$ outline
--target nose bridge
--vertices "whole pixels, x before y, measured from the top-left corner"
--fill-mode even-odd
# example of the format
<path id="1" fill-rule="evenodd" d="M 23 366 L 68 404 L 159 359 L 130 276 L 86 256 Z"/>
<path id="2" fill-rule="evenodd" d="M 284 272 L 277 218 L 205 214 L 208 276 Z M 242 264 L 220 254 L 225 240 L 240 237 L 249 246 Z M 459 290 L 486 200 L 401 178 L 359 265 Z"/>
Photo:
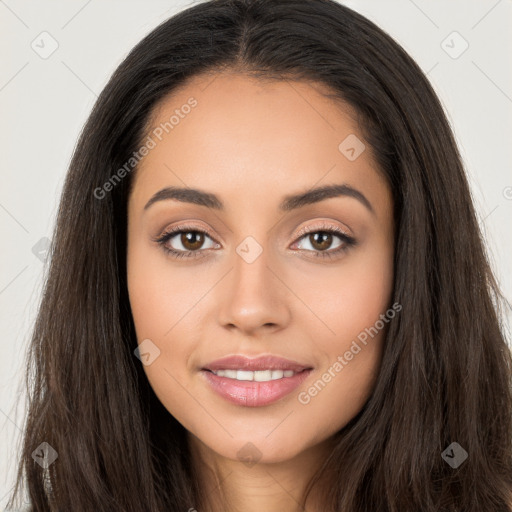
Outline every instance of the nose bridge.
<path id="1" fill-rule="evenodd" d="M 287 321 L 288 311 L 285 302 L 283 285 L 276 277 L 275 260 L 272 256 L 272 250 L 267 246 L 265 233 L 257 235 L 248 235 L 236 246 L 233 255 L 233 270 L 221 296 L 220 320 L 224 325 L 231 324 L 236 326 L 243 330 L 252 330 L 264 325 L 270 324 L 281 325 Z"/>
<path id="2" fill-rule="evenodd" d="M 272 294 L 276 283 L 272 282 L 272 274 L 271 267 L 272 263 L 271 250 L 268 246 L 266 239 L 262 240 L 262 235 L 258 235 L 259 241 L 253 236 L 249 235 L 242 240 L 236 247 L 233 257 L 233 264 L 234 268 L 233 277 L 233 296 L 243 297 L 247 301 L 256 303 L 268 300 Z"/>

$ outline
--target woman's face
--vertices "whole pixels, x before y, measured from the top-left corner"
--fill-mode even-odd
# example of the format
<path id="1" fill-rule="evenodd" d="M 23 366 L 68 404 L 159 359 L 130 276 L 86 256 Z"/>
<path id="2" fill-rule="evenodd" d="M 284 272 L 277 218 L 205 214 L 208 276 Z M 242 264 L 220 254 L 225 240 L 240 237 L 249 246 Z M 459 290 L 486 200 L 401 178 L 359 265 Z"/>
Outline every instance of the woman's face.
<path id="1" fill-rule="evenodd" d="M 326 441 L 360 411 L 372 390 L 378 373 L 385 334 L 392 293 L 394 240 L 391 193 L 347 108 L 320 94 L 321 86 L 298 82 L 262 82 L 239 75 L 220 74 L 213 77 L 197 77 L 162 102 L 154 112 L 128 205 L 128 291 L 140 350 L 150 384 L 166 409 L 206 447 L 227 459 L 275 462 L 287 460 Z M 334 193 L 313 192 L 327 186 L 338 186 Z M 247 360 L 216 361 L 238 355 Z"/>

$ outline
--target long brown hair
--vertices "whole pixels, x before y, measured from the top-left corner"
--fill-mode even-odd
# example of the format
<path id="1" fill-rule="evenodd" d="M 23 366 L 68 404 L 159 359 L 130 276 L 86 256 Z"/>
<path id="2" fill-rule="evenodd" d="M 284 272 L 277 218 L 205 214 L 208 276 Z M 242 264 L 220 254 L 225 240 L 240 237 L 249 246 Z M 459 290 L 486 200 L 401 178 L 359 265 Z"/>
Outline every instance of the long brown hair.
<path id="1" fill-rule="evenodd" d="M 140 145 L 151 112 L 159 100 L 197 74 L 232 69 L 263 78 L 310 80 L 327 85 L 333 96 L 355 108 L 362 132 L 392 190 L 396 233 L 394 298 L 404 309 L 389 326 L 381 368 L 374 391 L 359 414 L 336 434 L 336 447 L 310 485 L 325 487 L 325 512 L 511 511 L 512 498 L 512 361 L 501 318 L 502 297 L 489 267 L 461 159 L 442 107 L 423 72 L 396 42 L 366 18 L 332 0 L 212 0 L 190 7 L 158 26 L 133 49 L 105 86 L 81 134 L 65 182 L 50 254 L 51 261 L 27 361 L 28 413 L 25 425 L 16 490 L 8 506 L 12 506 L 25 481 L 34 511 L 184 511 L 207 502 L 197 484 L 186 441 L 186 430 L 166 411 L 153 392 L 134 352 L 137 344 L 126 287 L 126 203 L 135 168 L 105 192 L 105 185 Z M 466 461 L 453 468 L 442 455 L 455 441 L 469 455 Z M 49 459 L 53 455 L 40 446 L 45 441 L 59 456 L 44 468 L 31 456 L 37 448 Z"/>

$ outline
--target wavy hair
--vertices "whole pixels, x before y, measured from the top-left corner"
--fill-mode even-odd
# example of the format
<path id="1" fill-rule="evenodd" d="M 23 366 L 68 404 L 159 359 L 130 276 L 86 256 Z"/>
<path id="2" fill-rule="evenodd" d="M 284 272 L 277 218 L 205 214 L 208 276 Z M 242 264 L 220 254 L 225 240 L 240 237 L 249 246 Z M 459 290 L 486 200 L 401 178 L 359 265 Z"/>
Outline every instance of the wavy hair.
<path id="1" fill-rule="evenodd" d="M 75 148 L 62 192 L 42 298 L 27 355 L 26 383 L 29 398 L 15 489 L 10 507 L 25 483 L 33 511 L 184 511 L 194 506 L 207 510 L 207 498 L 199 487 L 186 440 L 186 431 L 158 401 L 133 351 L 137 346 L 126 283 L 127 198 L 136 168 L 99 200 L 96 193 L 139 147 L 156 103 L 197 75 L 232 70 L 262 79 L 313 81 L 327 86 L 333 97 L 354 108 L 364 137 L 392 191 L 396 235 L 394 301 L 403 305 L 402 313 L 389 325 L 380 372 L 374 390 L 360 412 L 336 434 L 336 446 L 305 491 L 304 506 L 312 488 L 325 488 L 323 510 L 330 512 L 512 511 L 512 359 L 502 315 L 503 299 L 489 265 L 462 162 L 443 108 L 423 72 L 401 46 L 368 19 L 332 0 L 212 0 L 193 5 L 162 23 L 134 47 L 112 76 L 97 101 Z M 454 441 L 468 453 L 468 460 L 454 469 L 440 455 Z M 58 452 L 57 460 L 45 468 L 33 461 L 32 453 L 44 441 Z"/>

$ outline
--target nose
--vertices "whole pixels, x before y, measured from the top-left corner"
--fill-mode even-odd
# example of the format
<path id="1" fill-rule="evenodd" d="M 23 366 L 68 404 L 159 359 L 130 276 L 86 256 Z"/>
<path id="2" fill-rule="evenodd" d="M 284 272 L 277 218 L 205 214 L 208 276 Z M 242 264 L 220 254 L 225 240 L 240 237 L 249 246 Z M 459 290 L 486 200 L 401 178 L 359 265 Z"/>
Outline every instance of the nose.
<path id="1" fill-rule="evenodd" d="M 247 260 L 235 253 L 233 260 L 233 268 L 220 285 L 218 297 L 219 303 L 219 322 L 226 328 L 232 330 L 238 330 L 246 336 L 256 336 L 260 332 L 264 333 L 273 332 L 285 328 L 289 322 L 291 316 L 288 302 L 290 293 L 279 277 L 275 261 L 271 261 L 267 256 L 268 251 L 264 250 L 254 261 Z"/>

